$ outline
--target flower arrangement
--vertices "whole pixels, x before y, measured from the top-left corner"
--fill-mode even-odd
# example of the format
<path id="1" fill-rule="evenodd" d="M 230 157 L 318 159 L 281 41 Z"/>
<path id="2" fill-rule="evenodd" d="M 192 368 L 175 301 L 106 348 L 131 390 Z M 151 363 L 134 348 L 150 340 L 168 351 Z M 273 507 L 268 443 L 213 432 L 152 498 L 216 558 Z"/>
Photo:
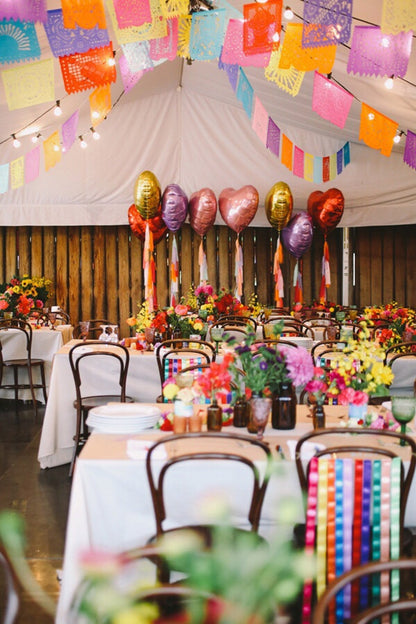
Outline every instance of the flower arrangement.
<path id="1" fill-rule="evenodd" d="M 386 410 L 383 412 L 368 412 L 363 419 L 355 420 L 340 420 L 340 426 L 349 427 L 360 427 L 381 430 L 388 430 L 395 431 L 400 428 L 399 423 L 394 419 L 390 410 Z"/>
<path id="2" fill-rule="evenodd" d="M 362 319 L 366 321 L 368 325 L 377 328 L 378 325 L 383 325 L 387 322 L 390 326 L 386 327 L 381 327 L 376 332 L 375 337 L 379 344 L 386 348 L 403 341 L 416 341 L 416 311 L 411 308 L 401 307 L 394 301 L 384 306 L 373 306 L 365 308 L 362 315 Z"/>
<path id="3" fill-rule="evenodd" d="M 284 345 L 276 346 L 269 346 L 265 343 L 256 343 L 256 333 L 248 325 L 246 338 L 242 344 L 235 346 L 236 360 L 234 367 L 234 375 L 239 378 L 238 366 L 244 371 L 244 382 L 246 389 L 246 393 L 249 397 L 253 394 L 268 396 L 279 391 L 281 385 L 285 383 L 292 383 L 296 386 L 305 385 L 313 375 L 313 361 L 309 352 L 304 347 L 292 348 Z M 284 323 L 275 323 L 275 332 L 281 331 Z"/>
<path id="4" fill-rule="evenodd" d="M 151 327 L 153 315 L 149 310 L 149 306 L 146 300 L 139 304 L 138 303 L 139 313 L 135 316 L 129 317 L 126 322 L 131 328 L 135 329 L 136 333 L 144 333 L 145 328 Z"/>
<path id="5" fill-rule="evenodd" d="M 229 368 L 234 361 L 234 355 L 230 352 L 225 352 L 222 362 L 211 362 L 209 367 L 203 370 L 196 378 L 196 388 L 200 390 L 204 396 L 212 401 L 213 403 L 216 402 L 216 396 L 218 392 L 230 392 L 231 390 L 232 375 Z"/>
<path id="6" fill-rule="evenodd" d="M 190 405 L 199 394 L 191 387 L 181 387 L 177 382 L 176 377 L 168 377 L 163 384 L 162 392 L 165 399 L 169 400 L 167 401 L 179 400 L 186 404 Z"/>
<path id="7" fill-rule="evenodd" d="M 356 338 L 350 338 L 342 352 L 334 354 L 330 362 L 330 380 L 336 382 L 332 392 L 337 395 L 339 403 L 361 405 L 368 401 L 368 396 L 385 396 L 389 394 L 388 388 L 392 383 L 394 376 L 390 368 L 383 363 L 384 357 L 384 350 L 375 342 L 369 339 L 369 331 L 364 323 Z"/>
<path id="8" fill-rule="evenodd" d="M 28 316 L 31 311 L 35 309 L 40 310 L 45 307 L 46 302 L 51 293 L 51 280 L 44 277 L 29 277 L 26 273 L 22 278 L 15 276 L 7 283 L 0 285 L 0 310 L 4 312 L 11 312 L 13 316 L 22 317 Z"/>
<path id="9" fill-rule="evenodd" d="M 209 301 L 213 296 L 214 292 L 213 291 L 213 287 L 204 280 L 195 290 L 194 292 L 197 302 L 199 309 L 203 305 L 210 302 Z"/>

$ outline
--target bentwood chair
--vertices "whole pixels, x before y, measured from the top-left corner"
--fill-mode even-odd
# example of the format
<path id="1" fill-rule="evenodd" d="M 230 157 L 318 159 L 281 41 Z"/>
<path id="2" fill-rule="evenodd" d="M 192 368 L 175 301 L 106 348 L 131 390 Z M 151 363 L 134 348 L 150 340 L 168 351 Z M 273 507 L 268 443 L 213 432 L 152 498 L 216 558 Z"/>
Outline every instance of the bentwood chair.
<path id="1" fill-rule="evenodd" d="M 75 385 L 76 397 L 74 404 L 76 411 L 76 425 L 74 437 L 75 446 L 68 476 L 72 476 L 76 458 L 87 440 L 89 433 L 86 422 L 90 409 L 105 405 L 110 402 L 134 402 L 134 399 L 126 395 L 126 385 L 130 359 L 129 350 L 123 345 L 112 343 L 104 343 L 100 341 L 87 341 L 74 345 L 69 352 L 69 361 Z M 88 394 L 86 389 L 92 376 L 95 382 L 100 376 L 103 378 L 107 391 L 101 394 Z"/>
<path id="2" fill-rule="evenodd" d="M 257 321 L 252 317 L 247 317 L 235 315 L 222 315 L 214 322 L 213 326 L 228 325 L 233 325 L 246 327 L 247 325 L 251 325 L 255 331 L 258 325 Z"/>
<path id="3" fill-rule="evenodd" d="M 18 318 L 0 319 L 0 343 L 2 339 L 3 332 L 10 331 L 16 332 L 16 337 L 22 345 L 21 350 L 22 357 L 12 358 L 9 359 L 2 357 L 1 362 L 2 373 L 6 370 L 11 370 L 13 375 L 13 382 L 2 383 L 3 374 L 0 375 L 1 389 L 9 390 L 13 390 L 16 408 L 19 396 L 19 390 L 30 390 L 32 401 L 37 414 L 37 403 L 35 390 L 41 389 L 43 394 L 44 402 L 47 403 L 47 396 L 45 372 L 45 363 L 42 358 L 32 358 L 32 328 L 29 322 Z M 19 371 L 27 373 L 27 381 L 19 378 Z M 34 371 L 38 371 L 39 375 L 39 380 L 35 382 L 33 376 Z"/>
<path id="4" fill-rule="evenodd" d="M 169 377 L 173 377 L 177 374 L 184 368 L 195 365 L 209 364 L 211 362 L 215 361 L 216 356 L 215 349 L 211 343 L 202 340 L 196 341 L 186 341 L 183 339 L 169 339 L 160 343 L 155 349 L 155 353 L 161 384 L 161 395 L 157 398 L 157 402 L 163 402 L 163 386 L 165 382 Z M 188 345 L 189 343 L 193 346 L 184 346 L 184 344 Z"/>
<path id="5" fill-rule="evenodd" d="M 386 561 L 397 558 L 411 549 L 411 533 L 404 528 L 404 521 L 409 492 L 416 465 L 416 443 L 414 439 L 397 431 L 362 428 L 335 428 L 315 430 L 303 436 L 296 444 L 295 459 L 300 486 L 304 494 L 306 525 L 295 527 L 295 538 L 303 533 L 305 554 L 319 553 L 317 567 L 316 583 L 309 581 L 304 586 L 302 612 L 304 616 L 311 609 L 315 592 L 318 600 L 330 581 L 353 567 L 365 564 L 370 560 Z M 338 606 L 345 614 L 349 613 L 357 598 L 356 592 L 352 592 Z M 313 457 L 307 460 L 304 451 L 308 446 L 314 450 Z M 375 590 L 380 593 L 380 582 Z"/>
<path id="6" fill-rule="evenodd" d="M 407 612 L 411 615 L 416 612 L 416 603 L 414 582 L 416 571 L 416 558 L 407 558 L 385 561 L 377 561 L 353 568 L 334 579 L 327 587 L 319 599 L 313 611 L 312 624 L 326 624 L 328 620 L 328 614 L 332 611 L 334 602 L 340 604 L 342 597 L 339 593 L 345 591 L 349 593 L 351 589 L 357 587 L 361 589 L 364 596 L 357 596 L 356 602 L 346 615 L 350 624 L 368 624 L 383 616 Z M 380 575 L 384 575 L 383 584 L 383 593 L 373 606 L 366 608 L 368 601 L 368 594 L 376 588 L 379 581 Z M 407 622 L 412 622 L 415 618 L 410 618 Z M 399 622 L 405 622 L 401 618 Z"/>
<path id="7" fill-rule="evenodd" d="M 258 533 L 263 502 L 271 473 L 273 461 L 270 447 L 253 437 L 241 434 L 209 431 L 201 433 L 174 434 L 157 440 L 147 453 L 146 462 L 146 470 L 155 514 L 156 534 L 148 543 L 158 544 L 166 535 L 177 535 L 193 533 L 209 548 L 212 541 L 212 531 L 216 524 L 209 523 L 198 513 L 203 506 L 200 499 L 201 483 L 204 479 L 208 479 L 211 489 L 225 493 L 234 518 L 233 537 L 247 532 L 258 535 L 258 543 L 265 543 Z M 189 515 L 173 518 L 169 510 L 169 502 L 178 492 L 179 482 L 181 495 L 187 506 Z M 159 572 L 159 581 L 170 582 L 170 572 L 167 566 L 162 566 Z"/>

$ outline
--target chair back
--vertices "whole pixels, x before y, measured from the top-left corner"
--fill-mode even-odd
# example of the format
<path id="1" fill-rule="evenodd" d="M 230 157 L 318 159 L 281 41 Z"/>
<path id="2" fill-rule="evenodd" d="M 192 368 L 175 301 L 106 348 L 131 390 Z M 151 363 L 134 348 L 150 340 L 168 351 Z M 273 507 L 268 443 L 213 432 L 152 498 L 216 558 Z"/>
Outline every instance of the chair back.
<path id="1" fill-rule="evenodd" d="M 23 319 L 13 317 L 9 319 L 0 319 L 0 330 L 9 330 L 9 329 L 17 331 L 22 335 L 23 344 L 23 348 L 29 364 L 31 360 L 32 340 L 32 328 L 29 322 Z"/>
<path id="2" fill-rule="evenodd" d="M 191 509 L 197 510 L 200 504 L 201 480 L 205 477 L 211 484 L 211 489 L 227 489 L 227 501 L 232 501 L 240 509 L 234 511 L 240 522 L 248 523 L 251 531 L 257 532 L 264 498 L 270 477 L 273 462 L 270 447 L 255 438 L 242 434 L 218 432 L 204 432 L 171 435 L 158 440 L 148 451 L 146 459 L 146 470 L 154 507 L 157 535 L 163 534 L 165 530 L 164 522 L 172 522 L 167 511 L 169 507 L 168 500 L 177 490 L 177 478 L 181 479 L 181 495 Z M 192 525 L 192 521 L 188 522 L 182 517 L 173 521 L 177 526 Z M 231 473 L 231 463 L 240 468 L 233 476 Z M 243 500 L 247 507 L 242 511 Z M 236 475 L 240 476 L 235 480 Z"/>
<path id="3" fill-rule="evenodd" d="M 222 315 L 212 324 L 215 326 L 225 325 L 229 325 L 244 326 L 251 325 L 255 331 L 258 325 L 257 321 L 252 317 L 248 317 L 236 315 Z"/>
<path id="4" fill-rule="evenodd" d="M 381 602 L 367 609 L 364 605 L 358 612 L 354 607 L 350 612 L 352 616 L 347 620 L 351 624 L 366 624 L 373 621 L 381 616 L 396 614 L 408 611 L 416 612 L 416 599 L 413 594 L 413 584 L 406 581 L 406 577 L 414 577 L 416 570 L 416 558 L 410 558 L 393 560 L 371 562 L 361 566 L 352 568 L 332 581 L 320 597 L 313 611 L 312 624 L 326 624 L 328 620 L 328 615 L 339 593 L 360 585 L 364 582 L 367 587 L 374 588 L 382 573 L 386 581 L 386 575 L 390 576 L 389 588 L 385 586 Z M 394 619 L 386 621 L 399 622 L 397 614 Z"/>
<path id="5" fill-rule="evenodd" d="M 312 348 L 311 351 L 311 355 L 313 359 L 315 366 L 319 366 L 324 367 L 330 365 L 330 355 L 334 353 L 339 353 L 343 351 L 345 343 L 341 342 L 338 340 L 325 340 L 317 342 Z"/>
<path id="6" fill-rule="evenodd" d="M 317 430 L 307 434 L 298 441 L 295 451 L 295 461 L 301 487 L 306 495 L 306 516 L 305 549 L 308 554 L 317 553 L 316 595 L 318 600 L 329 582 L 352 567 L 362 565 L 373 559 L 385 561 L 399 558 L 401 550 L 406 506 L 411 483 L 416 465 L 416 442 L 411 438 L 396 431 L 384 430 L 334 428 Z M 360 596 L 369 593 L 365 587 L 342 593 L 333 607 L 346 619 L 354 608 L 369 606 L 369 597 L 365 597 L 364 604 L 360 602 Z M 303 598 L 303 615 L 308 614 L 312 607 L 313 585 L 311 581 L 305 584 Z M 307 444 L 315 446 L 315 454 L 309 461 L 305 461 L 303 451 Z M 406 453 L 409 464 L 405 477 L 404 461 L 400 444 L 402 440 L 408 445 Z M 382 582 L 374 587 L 373 594 L 378 597 L 385 586 Z M 317 445 L 318 440 L 325 445 Z"/>
<path id="7" fill-rule="evenodd" d="M 14 574 L 12 566 L 3 548 L 0 545 L 0 567 L 3 572 L 2 576 L 4 580 L 1 585 L 5 590 L 5 594 L 3 598 L 2 613 L 3 613 L 2 624 L 14 624 L 18 615 L 19 605 L 19 597 L 17 587 L 17 583 Z"/>
<path id="8" fill-rule="evenodd" d="M 187 341 L 183 339 L 172 339 L 162 342 L 155 348 L 155 355 L 160 377 L 162 392 L 164 383 L 169 377 L 174 376 L 184 368 L 196 365 L 208 364 L 216 359 L 215 349 L 211 343 L 202 340 L 198 341 Z M 185 342 L 186 345 L 190 342 L 193 347 L 183 346 Z"/>
<path id="9" fill-rule="evenodd" d="M 124 346 L 120 344 L 110 343 L 104 343 L 100 341 L 88 341 L 74 345 L 69 352 L 69 361 L 75 385 L 77 402 L 81 403 L 82 398 L 86 395 L 86 391 L 82 388 L 88 383 L 88 379 L 93 374 L 95 378 L 105 375 L 108 380 L 109 386 L 103 394 L 113 393 L 113 387 L 117 387 L 117 393 L 123 403 L 126 399 L 126 385 L 130 359 L 129 350 Z M 115 363 L 116 377 L 108 374 L 109 372 L 110 361 Z M 101 368 L 98 364 L 104 357 L 109 363 Z"/>

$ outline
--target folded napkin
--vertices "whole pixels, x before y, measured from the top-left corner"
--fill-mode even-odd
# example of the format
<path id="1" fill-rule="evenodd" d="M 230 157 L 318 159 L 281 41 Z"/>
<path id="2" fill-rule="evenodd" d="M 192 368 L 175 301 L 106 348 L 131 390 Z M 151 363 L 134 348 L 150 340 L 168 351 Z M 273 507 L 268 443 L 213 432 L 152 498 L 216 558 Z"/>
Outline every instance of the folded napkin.
<path id="1" fill-rule="evenodd" d="M 306 442 L 302 445 L 301 452 L 301 460 L 309 461 L 315 454 L 317 450 L 318 451 L 325 449 L 325 445 L 318 443 Z M 295 458 L 295 451 L 296 445 L 298 441 L 296 440 L 288 440 L 287 443 L 289 450 L 291 459 L 294 460 Z"/>
<path id="2" fill-rule="evenodd" d="M 126 446 L 126 455 L 132 459 L 145 459 L 147 455 L 148 450 L 155 442 L 151 440 L 132 439 L 128 439 Z M 164 446 L 158 447 L 153 456 L 156 459 L 166 459 L 167 455 Z"/>

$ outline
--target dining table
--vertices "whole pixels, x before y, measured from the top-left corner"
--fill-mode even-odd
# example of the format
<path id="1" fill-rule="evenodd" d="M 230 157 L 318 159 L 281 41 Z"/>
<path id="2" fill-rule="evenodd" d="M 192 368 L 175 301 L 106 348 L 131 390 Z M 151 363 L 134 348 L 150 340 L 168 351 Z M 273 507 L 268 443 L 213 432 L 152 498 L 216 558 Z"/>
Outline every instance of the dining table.
<path id="1" fill-rule="evenodd" d="M 171 433 L 150 429 L 135 433 L 104 433 L 94 430 L 77 460 L 71 491 L 64 552 L 62 582 L 57 611 L 56 624 L 65 624 L 74 593 L 82 576 L 82 554 L 94 551 L 115 553 L 145 545 L 156 529 L 152 501 L 146 473 L 145 461 L 147 450 L 154 441 Z M 298 405 L 296 427 L 290 430 L 275 430 L 268 423 L 264 439 L 272 451 L 275 465 L 271 475 L 262 510 L 259 532 L 266 539 L 279 529 L 278 510 L 283 501 L 292 500 L 295 522 L 305 522 L 305 511 L 294 459 L 296 441 L 313 428 L 310 410 L 306 405 Z M 183 471 L 176 474 L 170 488 L 166 485 L 168 515 L 173 525 L 182 523 L 185 516 L 190 523 L 203 521 L 204 501 L 226 495 L 233 505 L 231 522 L 242 528 L 249 528 L 241 507 L 247 495 L 240 485 L 244 480 L 239 478 L 238 466 L 221 469 L 221 487 L 214 488 L 212 476 L 218 468 L 214 460 L 207 472 L 201 463 L 186 472 L 186 466 L 181 463 Z M 339 427 L 341 422 L 347 423 L 347 406 L 326 406 L 326 427 Z M 412 483 L 405 518 L 405 526 L 416 526 L 416 485 Z M 184 496 L 180 484 L 186 478 L 197 487 L 200 505 Z M 315 448 L 311 443 L 302 457 L 305 461 L 314 454 Z M 223 427 L 227 431 L 248 434 L 246 428 Z M 408 435 L 416 436 L 413 425 Z M 372 405 L 371 410 L 386 410 Z"/>
<path id="2" fill-rule="evenodd" d="M 72 339 L 72 333 L 73 327 L 70 325 L 56 325 L 54 330 L 44 327 L 32 328 L 32 359 L 39 358 L 44 360 L 45 364 L 45 375 L 47 388 L 49 387 L 52 367 L 53 358 L 56 352 L 67 342 Z M 11 328 L 0 329 L 0 338 L 2 349 L 2 355 L 4 360 L 17 359 L 27 359 L 26 342 L 25 337 L 22 332 Z M 13 383 L 13 370 L 4 369 L 2 383 L 4 384 Z M 14 399 L 14 390 L 0 390 L 0 397 L 6 399 Z M 32 400 L 30 389 L 19 391 L 19 399 L 24 400 Z M 44 403 L 43 393 L 41 389 L 35 390 L 35 394 L 37 401 Z M 29 382 L 26 371 L 20 372 L 22 383 Z M 38 373 L 34 372 L 34 376 Z"/>

